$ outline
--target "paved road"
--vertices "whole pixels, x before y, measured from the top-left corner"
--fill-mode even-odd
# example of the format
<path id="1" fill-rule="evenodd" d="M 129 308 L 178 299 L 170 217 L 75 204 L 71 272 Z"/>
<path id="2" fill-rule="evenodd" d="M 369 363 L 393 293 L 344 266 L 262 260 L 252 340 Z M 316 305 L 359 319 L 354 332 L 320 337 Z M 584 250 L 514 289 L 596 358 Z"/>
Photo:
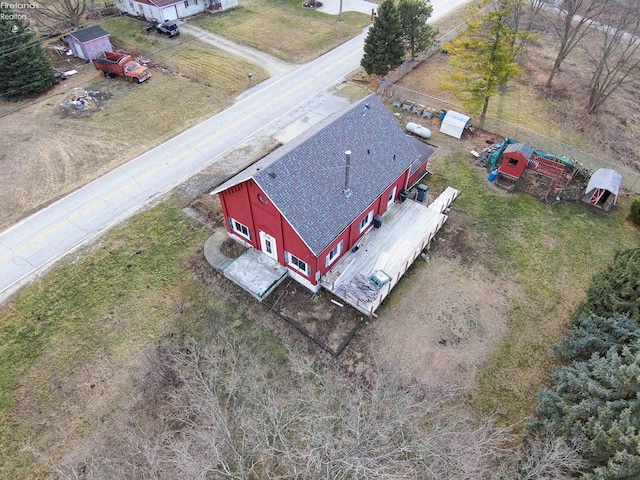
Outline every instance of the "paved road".
<path id="1" fill-rule="evenodd" d="M 21 286 L 43 272 L 57 260 L 142 208 L 158 196 L 170 190 L 255 134 L 278 126 L 302 105 L 339 82 L 359 65 L 366 31 L 309 64 L 289 69 L 276 62 L 272 65 L 280 70 L 277 76 L 243 94 L 233 106 L 105 175 L 0 233 L 0 303 Z M 468 0 L 443 0 L 434 3 L 434 18 L 438 18 Z M 325 4 L 335 3 L 339 0 L 325 0 Z"/>
<path id="2" fill-rule="evenodd" d="M 359 64 L 366 33 L 362 34 L 310 63 L 296 68 L 276 81 L 253 90 L 231 107 L 63 198 L 6 230 L 0 234 L 0 301 L 63 256 L 115 224 L 132 215 L 155 197 L 173 188 L 254 134 L 261 131 L 327 88 L 336 84 Z"/>

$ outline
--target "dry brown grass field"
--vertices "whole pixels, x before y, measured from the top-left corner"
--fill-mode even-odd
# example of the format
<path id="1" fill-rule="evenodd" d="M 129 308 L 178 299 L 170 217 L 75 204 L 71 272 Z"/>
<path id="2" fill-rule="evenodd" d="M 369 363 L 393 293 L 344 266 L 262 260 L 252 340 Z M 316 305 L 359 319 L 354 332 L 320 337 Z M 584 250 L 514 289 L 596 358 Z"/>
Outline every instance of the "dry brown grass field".
<path id="1" fill-rule="evenodd" d="M 242 7 L 220 15 L 202 17 L 196 21 L 199 25 L 216 33 L 261 50 L 287 62 L 296 64 L 310 61 L 360 33 L 365 26 L 369 24 L 370 16 L 360 13 L 346 11 L 343 15 L 343 22 L 339 23 L 337 17 L 301 7 L 302 2 L 294 1 L 256 0 L 248 0 L 241 3 Z"/>
<path id="2" fill-rule="evenodd" d="M 605 102 L 600 110 L 593 114 L 587 114 L 586 109 L 593 58 L 587 50 L 596 43 L 595 34 L 585 38 L 584 42 L 565 62 L 550 89 L 545 88 L 549 68 L 553 65 L 557 43 L 550 27 L 542 21 L 545 17 L 538 21 L 535 32 L 536 36 L 528 46 L 521 60 L 523 73 L 518 76 L 497 95 L 490 100 L 488 115 L 521 126 L 576 147 L 603 159 L 640 173 L 640 115 L 636 106 L 640 100 L 640 75 L 635 74 Z M 398 82 L 402 86 L 456 104 L 460 103 L 445 87 L 451 70 L 447 54 L 440 51 Z"/>

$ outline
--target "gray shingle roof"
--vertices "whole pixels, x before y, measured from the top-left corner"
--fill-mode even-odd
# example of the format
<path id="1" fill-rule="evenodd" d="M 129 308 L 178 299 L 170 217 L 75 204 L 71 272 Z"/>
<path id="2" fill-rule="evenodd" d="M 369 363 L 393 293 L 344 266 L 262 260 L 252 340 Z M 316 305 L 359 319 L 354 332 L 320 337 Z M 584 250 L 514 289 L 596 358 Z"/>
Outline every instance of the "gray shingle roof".
<path id="1" fill-rule="evenodd" d="M 406 170 L 419 155 L 411 138 L 407 136 L 377 96 L 369 95 L 336 118 L 331 118 L 247 168 L 215 189 L 212 195 L 251 178 L 258 184 L 314 253 L 318 255 Z M 345 179 L 345 150 L 352 151 L 350 182 L 351 196 L 347 199 L 343 193 Z"/>
<path id="2" fill-rule="evenodd" d="M 82 43 L 102 37 L 110 35 L 105 29 L 98 25 L 94 25 L 94 26 L 83 28 L 71 33 L 70 36 L 72 36 Z"/>
<path id="3" fill-rule="evenodd" d="M 518 152 L 523 155 L 526 160 L 530 159 L 534 152 L 533 148 L 529 144 L 525 143 L 515 143 L 509 145 L 505 148 L 503 153 Z"/>

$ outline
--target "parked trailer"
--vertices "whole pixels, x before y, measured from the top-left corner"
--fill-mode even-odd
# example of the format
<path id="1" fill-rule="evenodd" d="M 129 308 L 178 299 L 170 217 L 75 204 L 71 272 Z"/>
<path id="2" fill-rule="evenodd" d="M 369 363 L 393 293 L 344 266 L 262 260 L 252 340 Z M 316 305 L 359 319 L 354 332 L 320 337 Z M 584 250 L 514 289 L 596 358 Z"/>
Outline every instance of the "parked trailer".
<path id="1" fill-rule="evenodd" d="M 93 64 L 97 70 L 102 71 L 106 78 L 114 78 L 119 75 L 123 75 L 127 79 L 137 83 L 141 83 L 151 77 L 148 68 L 137 63 L 130 55 L 105 51 L 93 60 Z"/>

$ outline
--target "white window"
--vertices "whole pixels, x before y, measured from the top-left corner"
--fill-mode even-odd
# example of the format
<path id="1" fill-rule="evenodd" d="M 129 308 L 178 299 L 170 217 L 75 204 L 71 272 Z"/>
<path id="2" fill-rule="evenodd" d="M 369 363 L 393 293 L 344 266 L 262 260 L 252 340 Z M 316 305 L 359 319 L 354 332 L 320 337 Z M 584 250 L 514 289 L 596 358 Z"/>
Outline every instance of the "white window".
<path id="1" fill-rule="evenodd" d="M 309 275 L 309 266 L 305 262 L 293 255 L 288 252 L 285 252 L 285 257 L 287 264 L 302 273 L 307 276 Z"/>
<path id="2" fill-rule="evenodd" d="M 389 194 L 387 204 L 387 209 L 394 203 L 395 199 L 396 189 L 398 187 L 394 187 L 390 193 Z"/>
<path id="3" fill-rule="evenodd" d="M 371 223 L 373 219 L 374 213 L 375 212 L 371 211 L 360 221 L 359 228 L 359 233 L 362 233 Z"/>
<path id="4" fill-rule="evenodd" d="M 340 255 L 342 253 L 343 241 L 341 241 L 327 254 L 326 259 L 326 265 L 327 267 L 333 263 Z"/>
<path id="5" fill-rule="evenodd" d="M 231 228 L 237 233 L 249 240 L 251 240 L 251 234 L 249 228 L 236 220 L 231 218 L 230 221 Z"/>

